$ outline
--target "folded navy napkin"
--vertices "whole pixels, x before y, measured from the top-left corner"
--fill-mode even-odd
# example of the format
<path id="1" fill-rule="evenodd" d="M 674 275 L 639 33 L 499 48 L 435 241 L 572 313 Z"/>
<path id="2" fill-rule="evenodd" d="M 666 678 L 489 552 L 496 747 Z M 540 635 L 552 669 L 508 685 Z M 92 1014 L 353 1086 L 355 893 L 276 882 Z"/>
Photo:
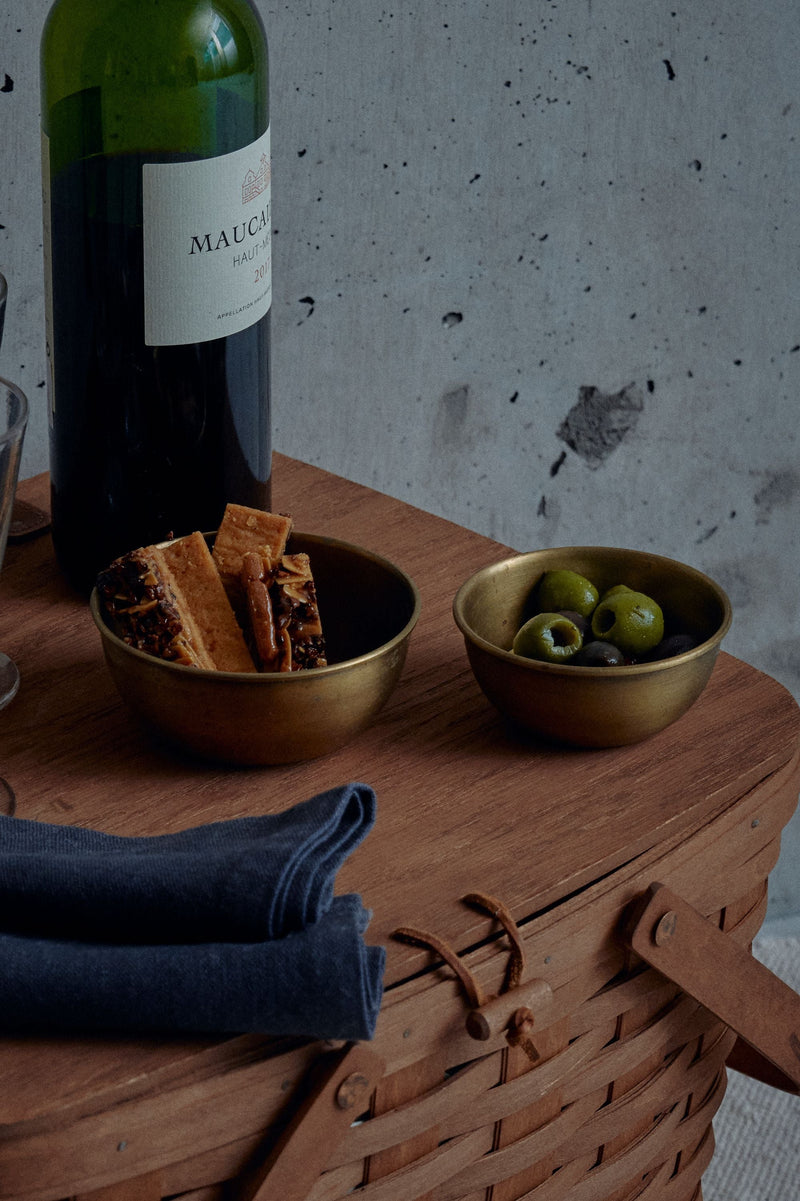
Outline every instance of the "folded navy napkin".
<path id="1" fill-rule="evenodd" d="M 55 1032 L 243 1033 L 248 1032 L 327 1039 L 362 1040 L 372 1038 L 381 1002 L 385 951 L 381 946 L 365 946 L 362 937 L 370 917 L 355 894 L 335 897 L 327 913 L 309 927 L 280 939 L 249 943 L 195 943 L 178 946 L 98 944 L 0 934 L 0 1028 L 6 1033 Z"/>
<path id="2" fill-rule="evenodd" d="M 145 837 L 114 836 L 95 830 L 0 816 L 0 930 L 106 942 L 173 943 L 273 939 L 312 923 L 330 906 L 337 869 L 373 826 L 376 814 L 375 792 L 364 784 L 349 784 L 319 794 L 280 813 L 207 824 L 173 834 Z"/>
<path id="3" fill-rule="evenodd" d="M 322 793 L 279 814 L 214 823 L 170 835 L 142 838 L 111 837 L 98 831 L 0 817 L 0 1030 L 7 1032 L 57 1031 L 241 1033 L 248 1032 L 336 1039 L 371 1039 L 382 1000 L 385 949 L 363 942 L 370 916 L 357 894 L 334 896 L 335 872 L 372 827 L 376 814 L 375 795 L 367 785 L 350 784 Z"/>

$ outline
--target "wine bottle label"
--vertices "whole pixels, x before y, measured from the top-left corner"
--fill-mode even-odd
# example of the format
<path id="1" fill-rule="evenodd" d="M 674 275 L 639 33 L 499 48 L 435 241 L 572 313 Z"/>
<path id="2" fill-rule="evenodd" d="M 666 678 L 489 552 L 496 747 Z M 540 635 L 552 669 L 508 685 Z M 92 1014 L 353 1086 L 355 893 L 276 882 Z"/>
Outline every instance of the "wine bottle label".
<path id="1" fill-rule="evenodd" d="M 145 313 L 145 343 L 150 346 L 180 345 L 226 337 L 252 325 L 267 313 L 271 304 L 270 129 L 259 140 L 237 151 L 208 159 L 177 163 L 150 163 L 143 166 L 143 234 Z"/>

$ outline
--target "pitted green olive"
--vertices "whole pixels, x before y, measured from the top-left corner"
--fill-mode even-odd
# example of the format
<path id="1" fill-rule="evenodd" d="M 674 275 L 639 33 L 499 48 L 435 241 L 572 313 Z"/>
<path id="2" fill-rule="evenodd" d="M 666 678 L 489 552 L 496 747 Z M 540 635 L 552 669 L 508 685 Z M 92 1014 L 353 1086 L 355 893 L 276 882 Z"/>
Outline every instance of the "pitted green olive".
<path id="1" fill-rule="evenodd" d="M 568 618 L 557 612 L 542 612 L 526 621 L 515 636 L 512 646 L 513 652 L 523 657 L 553 663 L 567 663 L 582 647 L 583 637 L 577 625 Z"/>
<path id="2" fill-rule="evenodd" d="M 637 656 L 647 653 L 662 640 L 664 633 L 664 622 L 662 610 L 654 600 L 642 593 L 634 591 L 619 591 L 599 602 L 592 616 L 592 632 L 595 638 L 611 642 L 628 656 Z"/>

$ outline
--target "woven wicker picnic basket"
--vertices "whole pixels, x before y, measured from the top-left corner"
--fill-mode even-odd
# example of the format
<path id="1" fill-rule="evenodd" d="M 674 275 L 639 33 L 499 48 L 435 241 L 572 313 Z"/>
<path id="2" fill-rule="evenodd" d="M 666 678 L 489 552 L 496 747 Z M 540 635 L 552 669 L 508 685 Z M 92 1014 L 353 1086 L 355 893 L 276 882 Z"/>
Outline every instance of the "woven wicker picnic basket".
<path id="1" fill-rule="evenodd" d="M 483 923 L 484 938 L 457 955 L 435 930 L 399 929 L 396 937 L 417 948 L 418 969 L 387 991 L 373 1043 L 346 1045 L 278 1041 L 249 1036 L 213 1044 L 165 1073 L 64 1101 L 54 1112 L 0 1131 L 0 1197 L 24 1201 L 153 1201 L 179 1197 L 183 1201 L 333 1201 L 354 1196 L 363 1201 L 697 1201 L 713 1148 L 712 1120 L 724 1095 L 727 1061 L 790 1091 L 800 1088 L 800 999 L 750 956 L 749 946 L 765 915 L 767 877 L 778 856 L 780 833 L 796 806 L 800 765 L 795 759 L 688 838 L 670 838 L 543 911 L 514 922 L 500 898 L 476 892 L 458 901 Z"/>

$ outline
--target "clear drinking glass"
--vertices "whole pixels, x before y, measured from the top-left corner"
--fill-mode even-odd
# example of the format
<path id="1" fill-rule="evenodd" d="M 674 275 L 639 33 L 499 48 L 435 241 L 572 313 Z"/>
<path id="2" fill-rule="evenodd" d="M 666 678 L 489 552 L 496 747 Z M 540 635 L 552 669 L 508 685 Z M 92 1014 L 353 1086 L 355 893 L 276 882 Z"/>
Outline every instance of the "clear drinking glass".
<path id="1" fill-rule="evenodd" d="M 0 378 L 0 569 L 2 569 L 18 476 L 23 439 L 28 417 L 28 402 L 23 392 L 10 382 Z M 16 666 L 8 656 L 0 651 L 0 708 L 4 707 L 15 695 L 19 686 L 19 674 Z M 0 339 L 1 343 L 6 299 L 6 281 L 0 273 Z"/>
<path id="2" fill-rule="evenodd" d="M 23 440 L 28 414 L 27 399 L 21 390 L 14 385 L 0 378 L 0 570 L 3 562 L 14 500 Z M 19 674 L 15 664 L 0 650 L 0 708 L 4 707 L 15 695 L 19 686 Z"/>

